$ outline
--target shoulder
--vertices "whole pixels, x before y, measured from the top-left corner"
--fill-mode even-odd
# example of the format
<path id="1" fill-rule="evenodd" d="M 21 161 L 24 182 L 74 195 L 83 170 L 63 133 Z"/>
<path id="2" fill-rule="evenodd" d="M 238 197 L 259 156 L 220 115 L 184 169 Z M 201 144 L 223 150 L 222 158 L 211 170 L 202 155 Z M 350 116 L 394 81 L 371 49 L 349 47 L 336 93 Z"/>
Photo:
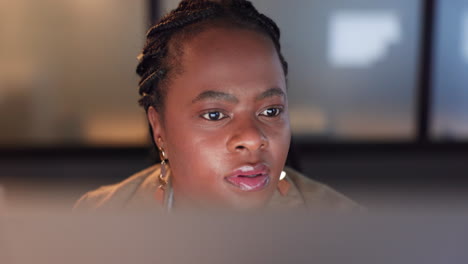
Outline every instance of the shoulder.
<path id="1" fill-rule="evenodd" d="M 137 196 L 138 196 L 142 189 L 146 189 L 151 188 L 150 183 L 150 178 L 153 178 L 155 174 L 157 174 L 159 170 L 159 164 L 156 164 L 141 171 L 134 174 L 121 182 L 115 184 L 103 186 L 95 190 L 86 193 L 74 204 L 74 210 L 112 209 L 124 208 L 129 203 Z"/>
<path id="2" fill-rule="evenodd" d="M 363 210 L 363 207 L 347 197 L 326 185 L 311 179 L 291 168 L 286 167 L 285 171 L 288 177 L 299 191 L 304 201 L 306 207 L 312 209 L 319 209 L 337 211 L 344 211 Z"/>

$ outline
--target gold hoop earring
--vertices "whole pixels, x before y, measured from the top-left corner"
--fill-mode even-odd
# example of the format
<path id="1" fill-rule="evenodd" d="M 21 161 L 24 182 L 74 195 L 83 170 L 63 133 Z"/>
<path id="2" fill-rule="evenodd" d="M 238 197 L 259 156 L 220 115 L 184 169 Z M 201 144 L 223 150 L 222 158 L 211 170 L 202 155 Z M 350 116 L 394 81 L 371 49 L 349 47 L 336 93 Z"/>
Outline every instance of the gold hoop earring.
<path id="1" fill-rule="evenodd" d="M 161 161 L 161 165 L 160 172 L 158 179 L 158 184 L 159 182 L 158 188 L 165 190 L 167 186 L 169 180 L 169 176 L 167 172 L 168 166 L 168 160 L 163 148 L 159 148 L 159 153 Z"/>
<path id="2" fill-rule="evenodd" d="M 155 193 L 155 199 L 159 201 L 162 204 L 163 208 L 169 212 L 171 211 L 173 202 L 173 192 L 170 186 L 170 168 L 168 163 L 168 159 L 163 149 L 159 147 L 161 161 L 160 166 L 160 173 L 158 177 L 157 184 L 157 189 Z"/>

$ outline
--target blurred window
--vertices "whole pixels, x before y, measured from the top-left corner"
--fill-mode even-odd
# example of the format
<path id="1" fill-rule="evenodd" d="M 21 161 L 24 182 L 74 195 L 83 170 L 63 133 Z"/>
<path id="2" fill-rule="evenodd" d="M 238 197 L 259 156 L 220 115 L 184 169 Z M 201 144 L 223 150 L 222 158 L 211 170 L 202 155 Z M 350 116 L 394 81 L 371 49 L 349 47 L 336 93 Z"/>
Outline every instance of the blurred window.
<path id="1" fill-rule="evenodd" d="M 137 78 L 135 71 L 137 62 L 136 57 L 142 48 L 147 27 L 147 0 L 128 1 L 94 0 L 65 1 L 57 0 L 0 0 L 0 121 L 2 125 L 0 132 L 0 144 L 41 145 L 77 144 L 82 145 L 105 145 L 109 144 L 130 145 L 146 144 L 147 132 L 144 114 L 138 105 Z"/>
<path id="2" fill-rule="evenodd" d="M 141 146 L 147 144 L 147 126 L 143 110 L 138 106 L 137 77 L 135 73 L 136 57 L 144 44 L 148 13 L 148 0 L 120 1 L 103 0 L 99 1 L 20 0 L 14 1 L 0 0 L 0 123 L 0 144 L 43 145 L 75 144 L 82 145 L 124 145 Z M 420 0 L 371 1 L 363 0 L 298 0 L 294 1 L 272 0 L 251 0 L 257 8 L 273 18 L 281 28 L 283 51 L 290 65 L 289 88 L 291 123 L 295 135 L 335 141 L 385 141 L 414 140 L 417 127 L 416 110 L 420 47 L 422 5 Z M 458 140 L 468 138 L 468 45 L 468 3 L 464 0 L 438 0 L 436 5 L 434 58 L 431 111 L 431 136 L 438 140 Z M 175 8 L 180 0 L 164 0 L 156 2 L 163 13 Z"/>
<path id="3" fill-rule="evenodd" d="M 300 0 L 292 2 L 277 0 L 253 0 L 258 9 L 273 17 L 281 28 L 284 53 L 291 67 L 289 79 L 291 119 L 294 133 L 299 136 L 305 135 L 335 141 L 370 140 L 413 140 L 415 130 L 415 97 L 416 93 L 420 27 L 419 23 L 420 7 L 419 0 L 398 0 L 394 1 L 336 0 L 323 1 L 317 0 Z"/>
<path id="4" fill-rule="evenodd" d="M 439 4 L 436 9 L 437 13 L 436 19 L 435 36 L 435 56 L 433 72 L 433 87 L 434 91 L 433 96 L 433 116 L 432 135 L 435 140 L 440 141 L 463 140 L 468 139 L 468 2 L 465 0 L 438 0 Z"/>

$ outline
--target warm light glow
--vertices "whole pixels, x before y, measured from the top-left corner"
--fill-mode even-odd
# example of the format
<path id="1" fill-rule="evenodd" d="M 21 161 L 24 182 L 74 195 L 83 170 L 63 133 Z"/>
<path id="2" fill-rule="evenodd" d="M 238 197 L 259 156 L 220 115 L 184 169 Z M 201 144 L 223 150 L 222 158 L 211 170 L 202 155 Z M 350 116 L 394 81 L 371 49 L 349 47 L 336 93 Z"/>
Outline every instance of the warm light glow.
<path id="1" fill-rule="evenodd" d="M 329 35 L 328 58 L 332 66 L 339 67 L 368 67 L 386 57 L 390 46 L 401 42 L 401 23 L 399 18 L 394 12 L 388 11 L 338 11 L 331 15 L 329 22 Z"/>
<path id="2" fill-rule="evenodd" d="M 144 34 L 147 29 L 147 9 L 146 0 L 124 1 L 104 0 L 81 0 L 77 1 L 45 0 L 41 1 L 21 0 L 10 1 L 0 0 L 0 109 L 4 114 L 0 136 L 0 143 L 9 145 L 86 144 L 102 145 L 106 144 L 125 145 L 147 145 L 148 131 L 143 111 L 137 106 L 138 94 L 135 89 L 139 78 L 134 74 L 136 63 L 135 56 L 140 52 L 144 42 Z"/>
<path id="3" fill-rule="evenodd" d="M 306 105 L 300 105 L 296 104 L 289 109 L 290 116 L 290 120 L 291 126 L 294 131 L 299 134 L 307 134 L 309 133 L 314 134 L 318 134 L 325 133 L 328 125 L 328 121 L 327 117 L 322 108 L 316 106 Z"/>
<path id="4" fill-rule="evenodd" d="M 140 116 L 135 116 L 130 114 L 126 115 L 121 114 L 116 118 L 113 119 L 109 118 L 110 113 L 101 113 L 103 114 L 91 116 L 87 118 L 83 126 L 83 138 L 85 142 L 98 145 L 122 145 L 126 144 L 131 145 L 143 145 L 148 144 L 148 127 L 143 114 Z"/>

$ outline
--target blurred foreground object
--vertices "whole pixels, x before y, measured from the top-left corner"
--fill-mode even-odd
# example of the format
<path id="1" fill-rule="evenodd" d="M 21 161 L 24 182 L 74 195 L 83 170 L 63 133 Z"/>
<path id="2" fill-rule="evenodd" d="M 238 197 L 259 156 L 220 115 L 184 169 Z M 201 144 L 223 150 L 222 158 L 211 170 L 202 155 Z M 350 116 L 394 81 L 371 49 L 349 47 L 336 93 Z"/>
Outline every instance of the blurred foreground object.
<path id="1" fill-rule="evenodd" d="M 290 211 L 283 214 L 264 213 L 260 215 L 204 214 L 182 214 L 168 215 L 146 214 L 100 214 L 90 215 L 46 213 L 38 214 L 18 214 L 3 216 L 0 220 L 1 235 L 0 240 L 0 263 L 48 263 L 110 263 L 114 264 L 121 263 L 426 263 L 467 263 L 468 257 L 466 246 L 468 239 L 466 227 L 468 215 L 442 215 L 422 213 L 409 215 L 400 215 L 394 212 L 390 215 L 324 215 L 304 214 Z"/>

